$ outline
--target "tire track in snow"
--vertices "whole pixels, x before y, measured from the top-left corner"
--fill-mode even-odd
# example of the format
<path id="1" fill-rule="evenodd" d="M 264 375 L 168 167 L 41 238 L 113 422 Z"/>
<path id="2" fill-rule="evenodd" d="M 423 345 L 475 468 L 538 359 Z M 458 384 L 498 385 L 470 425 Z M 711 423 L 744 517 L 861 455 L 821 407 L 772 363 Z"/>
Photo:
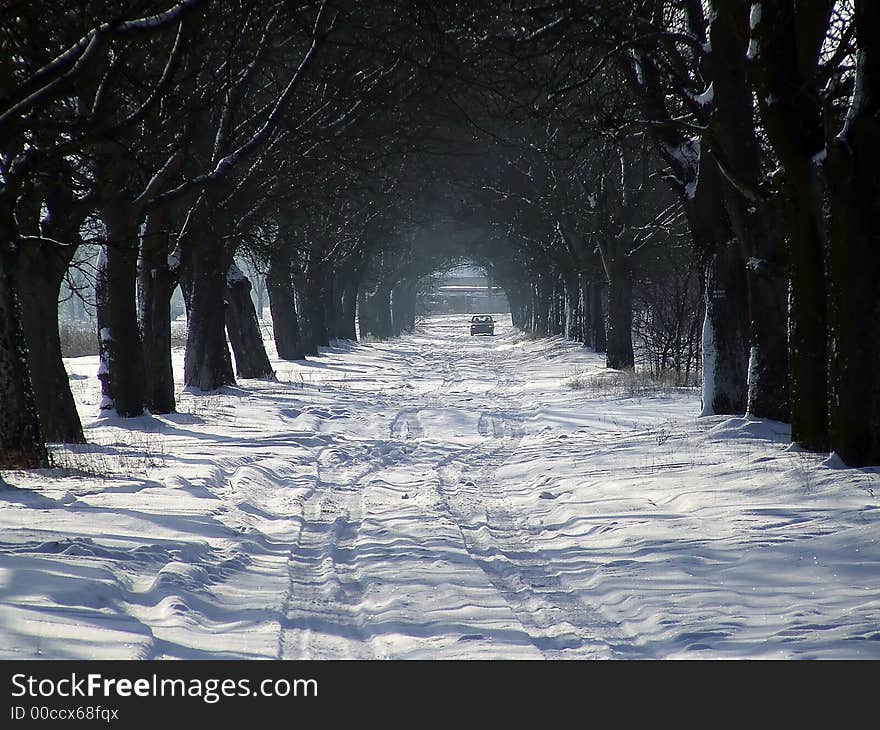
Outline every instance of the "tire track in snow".
<path id="1" fill-rule="evenodd" d="M 496 384 L 484 394 L 493 407 L 481 411 L 475 428 L 487 441 L 470 452 L 454 454 L 436 466 L 438 494 L 450 517 L 457 525 L 467 552 L 502 596 L 534 645 L 547 658 L 607 658 L 615 656 L 614 645 L 633 642 L 624 639 L 620 628 L 583 603 L 565 583 L 560 573 L 534 544 L 502 496 L 494 473 L 518 451 L 525 432 L 522 419 L 517 413 L 510 394 L 513 385 L 522 381 L 505 367 L 507 358 L 494 356 Z"/>
<path id="2" fill-rule="evenodd" d="M 546 658 L 589 658 L 614 656 L 613 645 L 626 642 L 618 628 L 580 600 L 566 584 L 557 566 L 533 542 L 494 478 L 497 470 L 517 453 L 525 431 L 517 389 L 524 379 L 512 371 L 509 354 L 487 350 L 478 369 L 462 363 L 457 353 L 440 351 L 434 365 L 443 378 L 437 388 L 402 402 L 387 428 L 389 441 L 376 441 L 365 451 L 360 441 L 358 451 L 337 440 L 331 448 L 340 452 L 329 459 L 331 446 L 322 449 L 315 460 L 318 476 L 315 490 L 302 506 L 299 535 L 288 556 L 288 588 L 281 610 L 276 658 L 376 658 L 378 645 L 368 618 L 364 616 L 365 578 L 358 569 L 358 539 L 365 510 L 363 503 L 369 482 L 383 469 L 407 463 L 409 468 L 433 473 L 440 514 L 454 524 L 463 549 L 511 613 L 512 619 L 537 650 Z M 485 440 L 475 448 L 447 444 L 430 454 L 419 451 L 426 432 L 420 413 L 426 407 L 476 412 L 476 432 Z M 476 391 L 459 387 L 470 380 L 485 386 Z"/>
<path id="3" fill-rule="evenodd" d="M 362 626 L 361 609 L 363 590 L 354 565 L 360 518 L 358 506 L 351 500 L 342 505 L 334 494 L 316 493 L 315 498 L 304 509 L 299 539 L 289 555 L 288 568 L 289 589 L 282 606 L 276 659 L 323 659 L 344 658 L 364 659 L 375 658 Z"/>
<path id="4" fill-rule="evenodd" d="M 282 500 L 271 488 L 273 484 L 284 492 L 288 481 L 305 481 L 301 463 L 289 470 L 278 463 L 286 449 L 273 448 L 267 457 L 224 463 L 211 481 L 213 490 L 228 491 L 249 473 L 261 472 L 263 493 L 250 495 L 248 502 L 268 500 L 271 513 L 283 514 L 288 525 L 281 545 L 276 540 L 273 551 L 285 545 L 286 589 L 277 610 L 277 640 L 275 654 L 277 659 L 375 658 L 382 645 L 364 609 L 366 576 L 360 572 L 358 546 L 369 485 L 383 469 L 400 467 L 428 473 L 427 483 L 436 483 L 439 512 L 425 512 L 425 519 L 447 518 L 461 547 L 486 578 L 486 585 L 507 608 L 516 627 L 545 657 L 607 656 L 608 638 L 614 631 L 594 612 L 582 605 L 566 586 L 553 565 L 531 542 L 508 504 L 494 492 L 501 489 L 493 477 L 498 468 L 516 454 L 525 431 L 515 386 L 523 380 L 511 370 L 510 353 L 481 352 L 478 358 L 461 359 L 457 351 L 437 350 L 434 363 L 443 379 L 436 389 L 399 401 L 385 440 L 330 438 L 313 453 L 310 485 Z M 475 448 L 428 440 L 420 414 L 426 406 L 476 415 L 475 431 L 485 440 Z M 413 621 L 431 621 L 429 613 L 413 615 Z M 474 636 L 480 633 L 479 624 L 474 624 Z"/>
<path id="5" fill-rule="evenodd" d="M 500 499 L 493 499 L 485 494 L 493 490 L 492 466 L 486 464 L 479 475 L 472 479 L 461 477 L 454 479 L 454 470 L 442 470 L 438 473 L 441 491 L 452 517 L 458 525 L 469 554 L 503 596 L 535 646 L 549 659 L 574 658 L 613 658 L 616 654 L 613 646 L 628 644 L 619 627 L 606 620 L 599 612 L 583 603 L 565 583 L 560 571 L 534 544 L 515 516 Z"/>
<path id="6" fill-rule="evenodd" d="M 372 637 L 366 629 L 363 603 L 365 590 L 358 567 L 358 540 L 362 521 L 366 482 L 383 469 L 396 465 L 410 456 L 410 448 L 393 441 L 379 441 L 368 450 L 366 460 L 339 469 L 340 473 L 330 467 L 322 468 L 322 456 L 327 449 L 340 447 L 340 443 L 324 448 L 315 461 L 318 472 L 318 487 L 303 506 L 299 535 L 288 556 L 288 590 L 282 601 L 276 659 L 377 659 Z M 388 429 L 401 440 L 418 429 L 407 430 L 404 425 L 419 421 L 414 409 L 404 409 L 395 420 L 402 427 Z M 363 450 L 354 449 L 354 458 L 363 458 Z M 353 446 L 363 446 L 355 441 Z"/>

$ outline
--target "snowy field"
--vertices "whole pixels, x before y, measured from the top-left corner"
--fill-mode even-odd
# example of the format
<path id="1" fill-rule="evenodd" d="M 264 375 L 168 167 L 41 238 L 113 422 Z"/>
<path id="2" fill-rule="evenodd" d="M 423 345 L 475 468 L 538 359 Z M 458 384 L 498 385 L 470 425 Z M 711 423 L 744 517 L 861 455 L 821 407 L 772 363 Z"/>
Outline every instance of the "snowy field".
<path id="1" fill-rule="evenodd" d="M 649 392 L 634 396 L 612 385 L 601 358 L 559 338 L 529 340 L 502 319 L 495 337 L 469 337 L 465 316 L 432 317 L 413 335 L 389 342 L 336 346 L 310 362 L 275 362 L 279 382 L 249 381 L 212 395 L 181 394 L 178 414 L 122 421 L 99 418 L 95 357 L 67 361 L 90 445 L 56 450 L 57 469 L 4 475 L 11 486 L 0 488 L 0 658 L 626 658 L 880 658 L 880 470 L 844 469 L 832 458 L 801 453 L 787 446 L 784 424 L 725 417 L 695 418 L 700 406 L 696 393 Z M 565 386 L 575 372 L 591 386 L 579 391 Z"/>

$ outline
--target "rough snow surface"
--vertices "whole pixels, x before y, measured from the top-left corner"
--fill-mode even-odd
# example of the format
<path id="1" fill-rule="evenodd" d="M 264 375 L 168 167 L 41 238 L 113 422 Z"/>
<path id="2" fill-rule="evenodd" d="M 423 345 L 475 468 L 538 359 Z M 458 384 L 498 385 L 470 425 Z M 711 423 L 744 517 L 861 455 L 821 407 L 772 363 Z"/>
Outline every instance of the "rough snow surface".
<path id="1" fill-rule="evenodd" d="M 598 356 L 562 339 L 529 340 L 501 320 L 495 337 L 469 337 L 466 316 L 430 318 L 411 336 L 387 342 L 332 347 L 310 362 L 275 362 L 279 382 L 249 381 L 212 395 L 181 394 L 179 414 L 132 419 L 100 418 L 96 357 L 67 361 L 90 445 L 55 450 L 62 468 L 4 475 L 13 486 L 0 487 L 0 658 L 670 658 L 675 657 L 880 658 L 880 479 L 876 470 L 856 470 L 787 447 L 787 427 L 776 422 L 718 416 L 696 418 L 700 400 L 693 391 L 628 394 Z M 579 391 L 565 386 L 573 372 L 590 387 Z"/>

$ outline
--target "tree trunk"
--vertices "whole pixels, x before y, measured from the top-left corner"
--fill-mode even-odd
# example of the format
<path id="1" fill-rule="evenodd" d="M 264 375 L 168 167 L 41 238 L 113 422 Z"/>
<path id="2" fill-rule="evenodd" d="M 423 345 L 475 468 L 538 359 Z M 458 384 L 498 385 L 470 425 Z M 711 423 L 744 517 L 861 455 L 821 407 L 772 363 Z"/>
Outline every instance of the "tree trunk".
<path id="1" fill-rule="evenodd" d="M 776 201 L 764 199 L 760 193 L 762 154 L 757 137 L 751 87 L 747 78 L 748 6 L 739 0 L 715 0 L 717 12 L 710 29 L 711 47 L 709 61 L 714 93 L 714 110 L 710 124 L 713 155 L 726 175 L 723 190 L 727 212 L 733 231 L 740 243 L 746 265 L 746 277 L 749 311 L 750 360 L 748 372 L 748 396 L 747 411 L 753 415 L 787 422 L 790 416 L 788 382 L 787 313 L 788 271 L 783 232 L 777 224 L 780 214 Z"/>
<path id="2" fill-rule="evenodd" d="M 28 368 L 28 357 L 21 323 L 19 303 L 15 291 L 12 274 L 14 262 L 9 239 L 0 241 L 0 469 L 38 468 L 48 466 L 49 460 L 42 434 Z"/>
<path id="3" fill-rule="evenodd" d="M 831 220 L 829 235 L 829 318 L 831 347 L 829 432 L 831 448 L 850 466 L 880 465 L 880 298 L 877 291 L 880 278 L 880 182 L 876 165 L 880 157 L 880 5 L 872 0 L 856 0 L 855 13 L 858 54 L 857 90 L 849 110 L 844 130 L 838 135 L 828 134 L 828 179 Z"/>
<path id="4" fill-rule="evenodd" d="M 819 212 L 822 206 L 820 194 L 816 188 L 813 195 L 803 191 L 793 194 L 787 205 L 787 226 L 790 233 L 791 253 L 791 283 L 789 295 L 789 351 L 792 440 L 811 450 L 824 451 L 828 448 L 827 397 L 827 324 L 823 233 Z M 820 181 L 814 177 L 813 183 L 818 186 Z"/>
<path id="5" fill-rule="evenodd" d="M 391 306 L 393 330 L 394 335 L 398 336 L 405 332 L 413 332 L 415 324 L 415 286 L 413 282 L 401 283 L 394 287 L 391 297 Z"/>
<path id="6" fill-rule="evenodd" d="M 816 0 L 810 3 L 796 3 L 792 0 L 782 0 L 764 4 L 752 31 L 751 73 L 764 128 L 784 170 L 785 222 L 791 266 L 789 305 L 789 361 L 792 440 L 811 450 L 822 451 L 828 447 L 827 390 L 827 324 L 824 255 L 823 193 L 818 169 L 813 160 L 825 147 L 822 119 L 821 95 L 816 83 L 819 57 L 834 0 Z"/>
<path id="7" fill-rule="evenodd" d="M 743 414 L 746 408 L 747 356 L 745 329 L 734 324 L 742 320 L 744 308 L 744 273 L 741 259 L 735 242 L 730 242 L 725 246 L 719 246 L 708 267 L 706 289 L 706 308 L 703 331 L 703 387 L 702 391 L 703 407 L 701 415 L 728 414 Z"/>
<path id="8" fill-rule="evenodd" d="M 576 306 L 576 298 L 573 302 L 569 298 L 569 285 L 564 276 L 560 273 L 557 277 L 556 297 L 557 315 L 556 328 L 559 335 L 570 338 L 569 334 L 571 326 L 573 325 L 573 313 Z"/>
<path id="9" fill-rule="evenodd" d="M 102 385 L 102 410 L 114 410 L 123 418 L 143 415 L 146 400 L 144 356 L 138 323 L 136 299 L 138 221 L 131 212 L 117 207 L 104 209 L 103 217 L 107 233 L 99 258 L 96 280 L 96 302 L 99 345 L 101 362 L 98 375 Z"/>
<path id="10" fill-rule="evenodd" d="M 341 304 L 339 335 L 340 339 L 357 340 L 356 325 L 356 321 L 357 303 L 359 287 L 359 277 L 353 273 L 349 273 L 343 277 L 341 284 L 342 295 Z"/>
<path id="11" fill-rule="evenodd" d="M 790 418 L 789 378 L 787 337 L 788 315 L 788 279 L 784 248 L 773 246 L 773 242 L 779 242 L 780 234 L 776 231 L 771 211 L 776 207 L 768 205 L 756 216 L 732 214 L 734 229 L 743 226 L 744 236 L 752 243 L 746 248 L 747 262 L 745 274 L 749 308 L 750 354 L 747 381 L 747 412 L 752 415 L 787 422 Z"/>
<path id="12" fill-rule="evenodd" d="M 553 275 L 550 286 L 550 312 L 548 329 L 550 334 L 555 335 L 565 335 L 565 302 L 564 285 L 559 275 Z"/>
<path id="13" fill-rule="evenodd" d="M 323 280 L 325 285 L 323 292 L 322 301 L 324 309 L 324 320 L 327 342 L 328 345 L 330 340 L 337 339 L 338 335 L 341 304 L 341 295 L 337 285 L 337 276 L 335 272 L 329 271 Z"/>
<path id="14" fill-rule="evenodd" d="M 295 277 L 298 311 L 300 319 L 300 328 L 303 346 L 306 355 L 318 356 L 320 347 L 329 344 L 324 320 L 325 312 L 322 282 L 317 271 L 310 268 L 307 272 Z"/>
<path id="15" fill-rule="evenodd" d="M 622 369 L 635 367 L 632 334 L 632 302 L 633 286 L 629 260 L 625 255 L 616 254 L 612 256 L 605 256 L 606 268 L 608 276 L 608 302 L 606 366 L 615 369 Z"/>
<path id="16" fill-rule="evenodd" d="M 590 329 L 593 349 L 597 353 L 605 353 L 607 349 L 607 345 L 605 317 L 602 292 L 603 286 L 601 282 L 593 281 L 589 283 L 590 309 Z"/>
<path id="17" fill-rule="evenodd" d="M 379 284 L 373 292 L 362 291 L 362 296 L 359 303 L 359 320 L 361 335 L 368 334 L 380 339 L 386 339 L 393 336 L 393 331 L 390 300 L 391 288 L 384 284 Z"/>
<path id="18" fill-rule="evenodd" d="M 227 274 L 226 309 L 226 327 L 235 357 L 236 373 L 241 378 L 274 379 L 274 373 L 263 343 L 262 333 L 251 293 L 252 286 L 250 281 L 233 262 Z"/>
<path id="19" fill-rule="evenodd" d="M 225 307 L 226 273 L 231 263 L 230 256 L 223 251 L 219 244 L 211 247 L 203 232 L 194 233 L 189 287 L 188 324 L 184 372 L 186 385 L 202 391 L 212 391 L 235 382 L 225 329 Z"/>
<path id="20" fill-rule="evenodd" d="M 693 196 L 684 198 L 685 212 L 696 250 L 705 264 L 705 312 L 702 335 L 704 359 L 702 415 L 745 413 L 747 404 L 748 326 L 748 305 L 741 252 L 732 235 L 721 191 L 720 174 L 716 165 L 707 155 L 701 159 L 697 181 Z"/>
<path id="21" fill-rule="evenodd" d="M 591 320 L 592 316 L 591 312 L 592 300 L 590 283 L 585 273 L 579 274 L 580 300 L 580 307 L 582 341 L 585 346 L 595 348 L 591 326 Z"/>
<path id="22" fill-rule="evenodd" d="M 76 249 L 76 245 L 60 246 L 48 243 L 23 245 L 18 255 L 15 268 L 15 284 L 21 308 L 22 327 L 27 348 L 29 367 L 36 406 L 39 416 L 43 438 L 49 442 L 84 443 L 85 439 L 63 360 L 59 334 L 58 305 L 61 283 Z"/>
<path id="23" fill-rule="evenodd" d="M 267 287 L 273 327 L 273 334 L 279 359 L 287 360 L 300 360 L 305 358 L 295 303 L 295 294 L 292 275 L 290 250 L 284 246 L 273 252 L 267 277 Z"/>
<path id="24" fill-rule="evenodd" d="M 546 336 L 549 332 L 548 328 L 550 315 L 551 297 L 551 290 L 548 286 L 547 278 L 547 274 L 540 274 L 536 276 L 537 281 L 536 285 L 532 288 L 532 331 L 541 336 Z"/>
<path id="25" fill-rule="evenodd" d="M 178 279 L 168 264 L 169 243 L 166 217 L 164 211 L 155 211 L 148 216 L 145 232 L 141 240 L 138 279 L 138 296 L 139 318 L 143 341 L 146 383 L 146 404 L 152 413 L 173 413 L 176 409 L 174 378 L 171 350 L 171 299 Z"/>
<path id="26" fill-rule="evenodd" d="M 357 304 L 356 315 L 358 336 L 362 340 L 372 332 L 373 325 L 371 317 L 372 312 L 369 307 L 365 288 L 363 286 L 359 288 L 357 299 Z"/>
<path id="27" fill-rule="evenodd" d="M 525 321 L 523 297 L 518 286 L 514 285 L 506 288 L 506 294 L 511 311 L 511 324 L 518 329 L 525 330 Z"/>
<path id="28" fill-rule="evenodd" d="M 370 298 L 370 304 L 374 307 L 376 330 L 375 334 L 382 339 L 386 339 L 394 336 L 391 309 L 391 287 L 380 283 L 373 298 Z"/>
<path id="29" fill-rule="evenodd" d="M 577 273 L 566 273 L 564 277 L 563 301 L 564 305 L 563 328 L 563 333 L 566 338 L 576 341 L 583 342 L 583 335 L 581 311 L 582 307 L 579 277 Z"/>

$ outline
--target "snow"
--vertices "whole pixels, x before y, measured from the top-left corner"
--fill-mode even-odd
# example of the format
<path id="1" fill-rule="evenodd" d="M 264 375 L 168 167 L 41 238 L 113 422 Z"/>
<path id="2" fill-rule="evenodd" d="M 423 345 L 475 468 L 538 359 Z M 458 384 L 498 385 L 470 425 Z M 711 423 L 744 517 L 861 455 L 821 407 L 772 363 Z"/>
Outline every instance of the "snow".
<path id="1" fill-rule="evenodd" d="M 762 13 L 762 6 L 761 2 L 753 2 L 750 9 L 750 30 L 754 31 L 761 21 Z"/>
<path id="2" fill-rule="evenodd" d="M 857 55 L 855 80 L 854 85 L 853 92 L 841 130 L 835 138 L 839 141 L 843 141 L 847 139 L 850 127 L 862 112 L 865 105 L 865 79 L 869 72 L 866 70 L 867 58 L 867 54 L 864 50 L 860 50 Z"/>
<path id="3" fill-rule="evenodd" d="M 715 380 L 716 355 L 714 330 L 712 322 L 709 316 L 704 316 L 701 339 L 703 352 L 703 376 L 701 398 L 702 403 L 701 416 L 714 415 Z"/>
<path id="4" fill-rule="evenodd" d="M 755 35 L 755 30 L 761 22 L 762 12 L 762 2 L 752 2 L 750 12 L 750 39 L 747 51 L 747 57 L 750 61 L 757 57 L 758 53 L 760 52 L 759 43 Z"/>
<path id="5" fill-rule="evenodd" d="M 757 346 L 751 346 L 748 366 L 747 385 L 747 399 L 749 404 L 754 403 L 758 396 L 760 386 L 761 370 L 759 366 L 759 352 Z"/>
<path id="6" fill-rule="evenodd" d="M 670 159 L 674 161 L 673 167 L 680 171 L 685 180 L 685 194 L 690 199 L 695 198 L 701 152 L 701 141 L 697 135 L 679 145 L 665 144 L 666 152 Z"/>
<path id="7" fill-rule="evenodd" d="M 714 82 L 709 84 L 706 90 L 694 98 L 695 103 L 700 107 L 703 108 L 709 107 L 714 101 Z"/>
<path id="8" fill-rule="evenodd" d="M 141 32 L 158 29 L 176 20 L 189 8 L 198 4 L 199 0 L 183 0 L 167 10 L 152 15 L 120 23 L 118 30 L 121 32 Z"/>
<path id="9" fill-rule="evenodd" d="M 746 56 L 749 61 L 754 60 L 758 55 L 760 51 L 760 45 L 758 39 L 753 36 L 750 39 L 748 47 Z"/>
<path id="10" fill-rule="evenodd" d="M 338 343 L 307 363 L 273 360 L 279 382 L 250 381 L 201 397 L 180 390 L 179 414 L 100 419 L 96 357 L 66 361 L 90 444 L 54 449 L 57 469 L 7 473 L 0 497 L 0 658 L 721 658 L 880 658 L 879 470 L 844 468 L 838 460 L 789 448 L 786 425 L 750 417 L 696 416 L 700 400 L 693 390 L 650 390 L 631 397 L 599 356 L 560 338 L 528 339 L 499 314 L 496 337 L 469 337 L 466 315 L 428 318 L 413 336 L 367 344 Z M 587 376 L 587 389 L 568 388 L 573 373 Z"/>

